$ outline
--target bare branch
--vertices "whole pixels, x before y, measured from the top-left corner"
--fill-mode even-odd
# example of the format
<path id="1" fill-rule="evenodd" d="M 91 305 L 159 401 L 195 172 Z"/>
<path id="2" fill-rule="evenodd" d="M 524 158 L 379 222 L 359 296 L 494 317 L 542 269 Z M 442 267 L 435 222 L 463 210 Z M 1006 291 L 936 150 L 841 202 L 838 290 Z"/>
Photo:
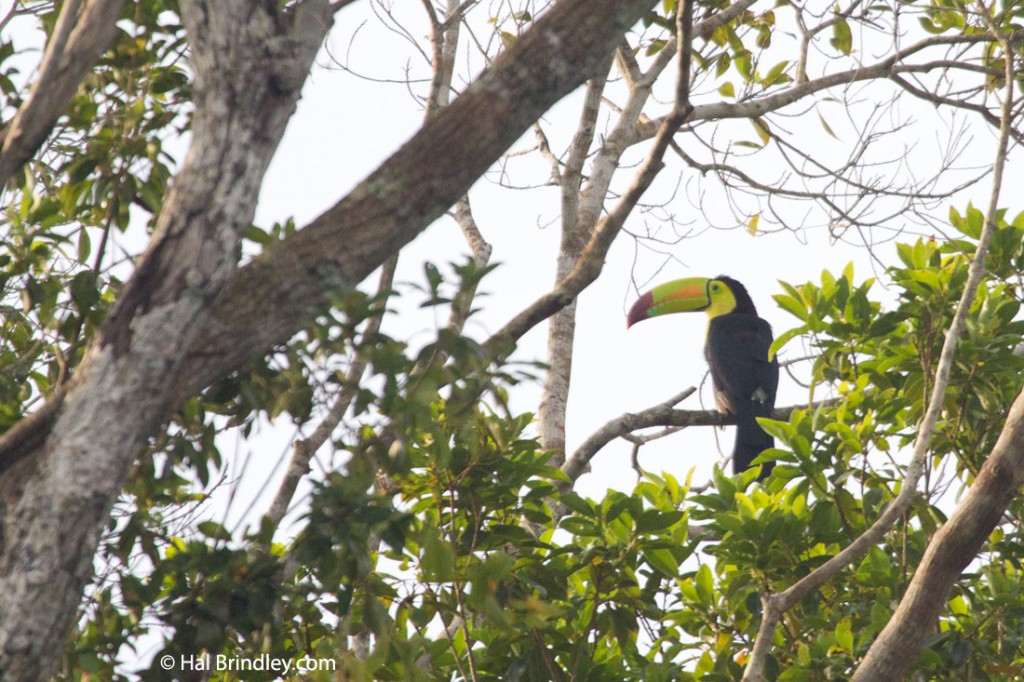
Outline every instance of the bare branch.
<path id="1" fill-rule="evenodd" d="M 936 93 L 927 91 L 914 85 L 903 78 L 895 75 L 890 79 L 912 95 L 937 106 L 947 106 L 972 112 L 981 116 L 984 120 L 998 129 L 1000 125 L 1000 118 L 983 105 L 940 95 Z M 1024 144 L 1024 132 L 1011 127 L 1010 134 L 1019 144 Z"/>
<path id="2" fill-rule="evenodd" d="M 675 405 L 693 394 L 696 389 L 691 387 L 663 402 L 636 413 L 627 413 L 608 421 L 586 439 L 566 461 L 561 469 L 573 482 L 584 472 L 592 459 L 602 448 L 617 438 L 623 438 L 632 442 L 638 442 L 631 436 L 635 431 L 656 426 L 682 428 L 697 426 L 723 426 L 736 424 L 735 416 L 711 410 L 674 410 Z M 780 421 L 788 421 L 795 409 L 815 409 L 833 405 L 837 402 L 834 398 L 805 405 L 774 408 L 770 418 Z"/>
<path id="3" fill-rule="evenodd" d="M 605 88 L 612 59 L 610 54 L 608 60 L 596 76 L 588 82 L 578 126 L 570 146 L 564 172 L 560 168 L 558 159 L 549 153 L 553 177 L 561 186 L 561 238 L 556 263 L 555 282 L 563 280 L 576 264 L 586 239 L 591 233 L 597 218 L 595 204 L 599 205 L 602 195 L 592 194 L 582 200 L 580 191 L 583 175 L 583 167 L 594 139 L 602 94 Z M 571 303 L 551 317 L 548 328 L 548 369 L 545 375 L 543 391 L 538 411 L 538 434 L 541 446 L 553 452 L 552 463 L 558 465 L 564 459 L 566 411 L 570 384 L 575 331 L 575 306 Z M 609 182 L 615 165 L 594 163 L 591 184 Z M 616 129 L 635 125 L 635 119 L 621 116 Z M 649 91 L 638 92 L 634 88 L 630 98 L 645 101 Z M 599 160 L 615 152 L 603 148 L 598 154 Z M 542 152 L 547 145 L 546 137 L 539 136 Z M 586 210 L 581 211 L 581 202 Z"/>
<path id="4" fill-rule="evenodd" d="M 547 137 L 539 120 L 532 126 L 537 143 L 536 149 L 540 152 L 541 156 L 547 161 L 550 167 L 551 181 L 557 184 L 562 184 L 561 164 L 559 159 L 552 151 Z"/>
<path id="5" fill-rule="evenodd" d="M 691 387 L 665 401 L 638 413 L 627 413 L 609 421 L 585 440 L 560 468 L 573 483 L 586 470 L 593 456 L 614 439 L 631 434 L 636 430 L 655 425 L 662 425 L 675 415 L 669 413 L 680 412 L 672 409 L 678 404 L 697 391 L 695 387 Z M 696 425 L 699 419 L 694 418 L 693 422 L 685 425 Z M 689 413 L 694 415 L 700 413 Z"/>
<path id="6" fill-rule="evenodd" d="M 2 32 L 7 25 L 16 17 L 20 14 L 18 3 L 12 3 L 6 14 L 0 17 L 0 32 Z"/>
<path id="7" fill-rule="evenodd" d="M 464 0 L 458 5 L 454 1 L 449 3 L 449 11 L 442 25 L 445 30 L 452 25 L 462 20 L 462 17 L 475 5 L 480 1 L 478 0 Z"/>
<path id="8" fill-rule="evenodd" d="M 488 265 L 492 251 L 492 246 L 483 238 L 472 212 L 468 196 L 464 196 L 456 203 L 454 215 L 457 222 L 462 230 L 471 251 L 475 268 L 480 271 Z M 472 303 L 475 297 L 476 289 L 475 285 L 468 290 L 459 292 L 453 304 L 447 327 L 455 333 L 461 333 L 470 312 Z"/>
<path id="9" fill-rule="evenodd" d="M 431 26 L 432 66 L 432 79 L 426 107 L 426 117 L 430 118 L 442 107 L 447 106 L 451 98 L 451 86 L 459 37 L 459 21 L 452 21 L 452 17 L 461 17 L 461 12 L 465 10 L 465 5 L 456 7 L 455 0 L 449 0 L 450 12 L 443 22 L 439 19 L 430 0 L 423 0 L 423 4 L 428 14 Z"/>
<path id="10" fill-rule="evenodd" d="M 919 64 L 900 64 L 907 58 L 930 47 L 941 45 L 978 44 L 993 42 L 993 38 L 987 34 L 966 34 L 954 36 L 940 35 L 923 39 L 874 64 L 823 76 L 804 82 L 798 82 L 792 87 L 760 98 L 742 102 L 721 102 L 695 106 L 688 122 L 734 118 L 755 118 L 783 108 L 816 93 L 838 86 L 874 79 L 887 78 L 895 73 L 925 73 L 941 68 L 942 60 Z M 1008 40 L 1016 44 L 1024 37 L 1024 30 L 1009 34 Z M 648 135 L 661 124 L 658 119 L 646 124 L 644 132 Z"/>
<path id="11" fill-rule="evenodd" d="M 485 346 L 494 354 L 505 355 L 511 351 L 519 338 L 537 324 L 574 301 L 577 295 L 597 278 L 603 268 L 605 255 L 634 207 L 662 168 L 664 155 L 674 135 L 690 114 L 693 108 L 689 101 L 689 71 L 691 51 L 692 0 L 685 0 L 682 6 L 681 18 L 676 23 L 683 37 L 677 52 L 680 73 L 677 78 L 676 97 L 672 112 L 663 120 L 650 151 L 633 181 L 614 208 L 599 222 L 573 270 L 551 291 L 539 298 L 485 342 Z"/>

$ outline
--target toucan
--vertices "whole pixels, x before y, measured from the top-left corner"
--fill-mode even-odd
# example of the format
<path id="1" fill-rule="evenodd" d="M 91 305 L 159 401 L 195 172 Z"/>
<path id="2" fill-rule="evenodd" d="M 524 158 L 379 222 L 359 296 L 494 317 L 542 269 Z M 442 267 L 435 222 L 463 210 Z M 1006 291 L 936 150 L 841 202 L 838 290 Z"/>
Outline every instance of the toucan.
<path id="1" fill-rule="evenodd" d="M 705 347 L 705 355 L 709 365 L 718 411 L 735 415 L 737 427 L 733 458 L 734 475 L 749 469 L 752 461 L 763 451 L 774 446 L 774 439 L 762 429 L 755 418 L 770 416 L 775 404 L 779 375 L 778 361 L 770 351 L 773 337 L 770 325 L 758 315 L 750 295 L 741 283 L 727 276 L 712 278 L 685 278 L 662 284 L 643 294 L 630 309 L 627 318 L 627 328 L 638 322 L 655 316 L 678 312 L 705 311 L 709 318 Z M 774 463 L 764 462 L 758 479 L 768 477 Z"/>

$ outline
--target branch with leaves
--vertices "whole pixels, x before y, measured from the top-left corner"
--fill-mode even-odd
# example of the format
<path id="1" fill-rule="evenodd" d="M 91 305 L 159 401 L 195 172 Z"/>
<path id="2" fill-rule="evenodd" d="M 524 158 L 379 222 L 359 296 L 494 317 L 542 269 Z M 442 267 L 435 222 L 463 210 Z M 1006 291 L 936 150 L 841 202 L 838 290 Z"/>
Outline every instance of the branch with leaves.
<path id="1" fill-rule="evenodd" d="M 593 457 L 603 448 L 617 438 L 625 438 L 639 430 L 654 427 L 726 426 L 735 424 L 735 416 L 708 410 L 675 410 L 676 405 L 694 393 L 696 389 L 691 387 L 663 402 L 635 413 L 627 413 L 610 420 L 584 440 L 567 460 L 561 469 L 571 481 L 575 481 L 587 468 Z M 834 398 L 809 405 L 780 407 L 773 411 L 771 419 L 787 422 L 795 409 L 814 409 L 835 404 Z"/>
<path id="2" fill-rule="evenodd" d="M 1020 447 L 1024 427 L 1018 422 L 1024 409 L 1024 399 L 1017 398 L 1003 434 L 985 467 L 990 469 L 978 493 L 960 504 L 986 497 L 985 512 L 967 507 L 950 530 L 936 536 L 897 612 L 869 651 L 853 678 L 857 682 L 881 679 L 897 679 L 912 662 L 928 632 L 922 625 L 937 616 L 944 602 L 942 598 L 952 581 L 974 556 L 987 536 L 983 528 L 994 526 L 1019 483 L 1015 475 L 995 472 L 1020 471 L 1009 467 L 1007 460 L 1019 459 Z M 919 426 L 912 457 L 897 496 L 870 528 L 828 561 L 782 592 L 762 595 L 763 612 L 761 625 L 743 677 L 745 682 L 759 682 L 764 679 L 765 663 L 776 628 L 785 613 L 811 592 L 818 589 L 851 564 L 864 556 L 906 511 L 918 496 L 918 487 L 947 392 L 956 349 L 985 271 L 985 260 L 990 242 L 997 228 L 995 216 L 1003 179 L 1003 163 L 1008 143 L 1013 97 L 1012 60 L 1006 59 L 1007 71 L 1000 139 L 993 174 L 993 183 L 986 220 L 952 323 L 946 333 L 926 411 Z M 947 555 L 952 537 L 974 550 L 969 554 Z M 978 533 L 963 539 L 954 533 L 971 527 Z M 1008 41 L 1006 37 L 996 32 L 989 40 Z M 923 589 L 929 582 L 935 586 L 931 591 Z"/>
<path id="3" fill-rule="evenodd" d="M 937 619 L 951 586 L 978 553 L 1024 481 L 1024 395 L 1023 391 L 1013 403 L 998 441 L 982 467 L 970 490 L 949 520 L 932 539 L 896 612 L 868 651 L 852 680 L 858 682 L 901 677 L 924 644 L 928 632 L 920 625 Z M 985 4 L 980 2 L 991 36 L 1001 45 L 1004 55 L 1004 85 L 999 140 L 993 166 L 993 177 L 982 235 L 969 271 L 964 297 L 944 344 L 932 397 L 903 489 L 915 489 L 928 452 L 928 443 L 939 419 L 956 343 L 965 325 L 967 310 L 984 274 L 988 246 L 998 228 L 997 217 L 1012 126 L 1011 119 L 1015 103 L 1014 42 L 995 24 Z"/>
<path id="4" fill-rule="evenodd" d="M 58 118 L 64 111 L 82 80 L 115 36 L 116 23 L 125 0 L 70 0 L 64 3 L 55 29 L 47 45 L 45 54 L 31 91 L 12 118 L 0 126 L 0 187 L 4 186 L 13 173 L 32 157 L 50 133 Z"/>

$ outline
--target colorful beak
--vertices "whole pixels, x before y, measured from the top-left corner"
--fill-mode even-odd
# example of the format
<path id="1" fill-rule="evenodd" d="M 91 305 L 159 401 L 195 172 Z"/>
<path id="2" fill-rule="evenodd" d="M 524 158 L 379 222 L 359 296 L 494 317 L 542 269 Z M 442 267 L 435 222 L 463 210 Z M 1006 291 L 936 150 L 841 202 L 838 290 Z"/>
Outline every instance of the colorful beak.
<path id="1" fill-rule="evenodd" d="M 685 278 L 662 284 L 643 294 L 630 309 L 627 318 L 627 328 L 638 322 L 655 316 L 680 312 L 702 311 L 711 304 L 708 286 L 711 280 L 707 278 Z"/>

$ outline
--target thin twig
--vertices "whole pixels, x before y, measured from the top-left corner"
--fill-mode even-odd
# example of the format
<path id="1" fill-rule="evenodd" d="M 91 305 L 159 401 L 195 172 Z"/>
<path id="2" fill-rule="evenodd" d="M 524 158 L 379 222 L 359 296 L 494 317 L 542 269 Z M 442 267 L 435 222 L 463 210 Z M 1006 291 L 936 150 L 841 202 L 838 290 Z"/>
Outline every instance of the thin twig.
<path id="1" fill-rule="evenodd" d="M 689 0 L 683 3 L 683 17 L 676 23 L 683 36 L 677 52 L 680 67 L 676 89 L 676 100 L 671 113 L 663 119 L 647 157 L 629 187 L 612 210 L 597 224 L 575 267 L 557 286 L 521 312 L 484 343 L 485 347 L 495 356 L 506 356 L 513 350 L 518 339 L 537 324 L 571 303 L 581 291 L 595 281 L 603 268 L 605 256 L 629 215 L 663 167 L 663 158 L 672 138 L 693 111 L 689 98 L 691 46 L 692 4 Z"/>
<path id="2" fill-rule="evenodd" d="M 268 512 L 266 517 L 273 526 L 278 527 L 288 510 L 300 480 L 308 474 L 313 457 L 329 438 L 344 417 L 356 395 L 366 364 L 365 358 L 357 354 L 352 360 L 345 377 L 344 384 L 336 399 L 311 435 L 294 443 L 288 469 Z M 397 256 L 390 259 L 383 265 L 377 290 L 381 296 L 376 313 L 368 319 L 363 334 L 364 338 L 372 338 L 378 334 L 385 310 L 387 292 L 391 289 L 397 264 Z"/>

